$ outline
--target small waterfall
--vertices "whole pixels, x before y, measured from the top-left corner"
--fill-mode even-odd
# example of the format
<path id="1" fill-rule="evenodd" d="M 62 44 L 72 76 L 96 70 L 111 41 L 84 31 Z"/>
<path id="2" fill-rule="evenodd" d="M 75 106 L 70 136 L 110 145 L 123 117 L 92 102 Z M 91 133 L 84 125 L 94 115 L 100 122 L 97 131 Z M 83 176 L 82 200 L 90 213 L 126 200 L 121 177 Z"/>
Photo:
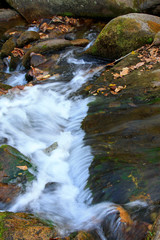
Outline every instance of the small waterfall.
<path id="1" fill-rule="evenodd" d="M 27 186 L 26 193 L 18 197 L 15 203 L 10 207 L 9 211 L 24 211 L 29 209 L 30 211 L 54 222 L 59 229 L 61 234 L 64 235 L 77 230 L 98 229 L 100 235 L 100 222 L 109 214 L 116 211 L 114 204 L 108 202 L 91 206 L 92 195 L 89 189 L 85 189 L 86 184 L 89 174 L 89 167 L 93 157 L 89 146 L 86 146 L 83 139 L 85 134 L 81 127 L 81 123 L 87 113 L 88 109 L 87 105 L 92 99 L 85 99 L 80 96 L 70 97 L 76 91 L 99 70 L 89 71 L 92 66 L 92 62 L 86 62 L 81 59 L 75 59 L 73 50 L 65 53 L 60 56 L 59 62 L 65 59 L 68 64 L 74 66 L 71 80 L 67 82 L 63 80 L 63 73 L 60 80 L 51 79 L 49 83 L 28 87 L 18 93 L 9 93 L 0 99 L 0 137 L 8 139 L 8 144 L 16 148 L 31 159 L 33 165 L 37 166 L 36 180 Z M 14 86 L 18 84 L 24 84 L 24 73 L 19 73 L 18 75 L 14 75 L 6 82 Z M 55 142 L 57 143 L 57 148 L 48 154 L 44 150 Z"/>

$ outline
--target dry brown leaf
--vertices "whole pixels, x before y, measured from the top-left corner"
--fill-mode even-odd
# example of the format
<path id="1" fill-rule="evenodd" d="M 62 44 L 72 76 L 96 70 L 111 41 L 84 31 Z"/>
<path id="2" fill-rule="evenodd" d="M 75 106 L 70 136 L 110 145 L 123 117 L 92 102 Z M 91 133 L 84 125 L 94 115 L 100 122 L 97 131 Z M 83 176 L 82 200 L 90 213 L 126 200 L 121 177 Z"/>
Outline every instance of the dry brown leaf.
<path id="1" fill-rule="evenodd" d="M 128 225 L 132 225 L 133 223 L 133 222 L 130 216 L 126 210 L 120 206 L 118 206 L 117 209 L 118 210 L 120 214 L 120 218 L 121 220 L 120 221 L 127 224 Z"/>
<path id="2" fill-rule="evenodd" d="M 49 74 L 45 75 L 41 74 L 41 75 L 36 76 L 36 80 L 41 81 L 39 80 L 44 80 L 48 79 L 51 75 Z"/>
<path id="3" fill-rule="evenodd" d="M 120 77 L 120 74 L 117 73 L 113 74 L 112 72 L 114 79 L 116 79 Z"/>
<path id="4" fill-rule="evenodd" d="M 118 94 L 114 91 L 111 91 L 111 94 L 116 95 Z"/>
<path id="5" fill-rule="evenodd" d="M 18 57 L 18 55 L 21 59 L 25 54 L 24 51 L 22 49 L 18 48 L 14 48 L 14 50 L 10 53 L 12 53 L 14 57 Z"/>
<path id="6" fill-rule="evenodd" d="M 98 88 L 97 91 L 102 91 L 106 90 L 106 88 Z"/>
<path id="7" fill-rule="evenodd" d="M 129 69 L 130 68 L 126 67 L 125 68 L 124 67 L 120 73 L 120 77 L 122 77 L 128 74 L 129 73 Z"/>
<path id="8" fill-rule="evenodd" d="M 24 49 L 28 49 L 32 47 L 32 46 L 33 45 L 29 44 L 25 46 L 24 45 Z"/>
<path id="9" fill-rule="evenodd" d="M 145 62 L 140 62 L 136 64 L 135 67 L 137 69 L 145 64 Z"/>
<path id="10" fill-rule="evenodd" d="M 25 171 L 26 170 L 28 170 L 28 167 L 26 166 L 15 166 L 18 168 Z"/>
<path id="11" fill-rule="evenodd" d="M 119 86 L 115 88 L 117 89 L 113 90 L 117 93 L 121 91 L 121 90 L 125 88 L 123 86 Z"/>
<path id="12" fill-rule="evenodd" d="M 45 22 L 40 26 L 40 30 L 43 32 L 45 32 L 47 30 L 48 26 L 49 25 Z"/>

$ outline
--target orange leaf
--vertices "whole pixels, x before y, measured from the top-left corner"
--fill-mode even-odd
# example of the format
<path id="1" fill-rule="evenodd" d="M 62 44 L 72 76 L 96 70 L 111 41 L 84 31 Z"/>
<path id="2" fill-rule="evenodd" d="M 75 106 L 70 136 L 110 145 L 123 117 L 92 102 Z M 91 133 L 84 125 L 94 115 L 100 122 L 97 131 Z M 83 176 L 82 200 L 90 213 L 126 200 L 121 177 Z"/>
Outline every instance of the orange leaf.
<path id="1" fill-rule="evenodd" d="M 15 166 L 18 168 L 25 171 L 26 170 L 28 170 L 28 167 L 26 166 Z"/>

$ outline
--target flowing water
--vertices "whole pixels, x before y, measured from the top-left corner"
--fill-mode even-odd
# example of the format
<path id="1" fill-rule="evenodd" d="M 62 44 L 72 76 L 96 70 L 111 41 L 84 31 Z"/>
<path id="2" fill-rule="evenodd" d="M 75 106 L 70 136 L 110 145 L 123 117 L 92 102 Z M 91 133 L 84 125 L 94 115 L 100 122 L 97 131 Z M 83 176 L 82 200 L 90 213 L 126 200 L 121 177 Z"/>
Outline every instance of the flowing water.
<path id="1" fill-rule="evenodd" d="M 6 210 L 15 211 L 29 211 L 43 218 L 50 220 L 56 225 L 59 230 L 60 235 L 65 236 L 71 232 L 79 230 L 96 230 L 98 236 L 94 239 L 108 239 L 104 224 L 106 224 L 109 232 L 113 232 L 111 239 L 122 240 L 123 238 L 120 233 L 121 225 L 121 221 L 116 204 L 122 204 L 128 209 L 134 209 L 133 212 L 136 213 L 142 210 L 142 215 L 144 214 L 143 209 L 148 208 L 147 202 L 141 201 L 130 201 L 130 196 L 134 191 L 138 194 L 142 192 L 139 186 L 136 170 L 141 168 L 134 162 L 137 157 L 139 162 L 139 154 L 135 159 L 135 144 L 131 143 L 131 147 L 126 151 L 126 143 L 121 140 L 126 139 L 124 128 L 129 117 L 134 118 L 139 116 L 138 109 L 128 117 L 128 110 L 119 112 L 114 110 L 106 113 L 107 100 L 101 99 L 94 103 L 96 105 L 90 107 L 90 113 L 88 105 L 95 100 L 93 97 L 87 98 L 78 94 L 78 90 L 88 81 L 92 80 L 100 74 L 101 66 L 105 64 L 103 61 L 78 57 L 82 49 L 76 47 L 67 49 L 61 53 L 55 65 L 54 64 L 56 74 L 49 79 L 34 86 L 30 87 L 25 87 L 23 91 L 9 91 L 7 95 L 1 96 L 0 101 L 0 141 L 3 145 L 3 140 L 30 158 L 33 166 L 31 172 L 35 174 L 36 178 L 32 183 L 28 183 L 25 193 L 19 196 L 13 204 Z M 8 79 L 6 83 L 13 86 L 26 84 L 24 69 L 19 65 L 16 70 Z M 149 166 L 145 163 L 147 167 L 143 169 L 142 181 L 152 175 L 150 164 Z M 96 36 L 95 31 L 86 32 L 84 36 L 88 38 L 92 43 Z M 154 200 L 158 200 L 157 186 L 159 183 L 159 173 L 157 173 L 158 178 L 154 191 Z M 87 137 L 81 126 L 84 118 L 88 115 L 89 120 L 86 120 L 83 127 L 87 133 Z M 112 150 L 112 145 L 117 142 L 116 151 Z M 142 146 L 137 146 L 136 151 L 142 150 Z M 127 160 L 134 158 L 133 163 Z M 5 72 L 10 72 L 8 67 Z M 109 117 L 111 112 L 114 117 Z M 127 128 L 130 132 L 133 128 Z M 143 161 L 146 162 L 146 154 Z M 136 132 L 134 126 L 132 131 Z M 119 133 L 122 127 L 122 134 Z M 128 153 L 131 150 L 130 156 Z"/>
<path id="2" fill-rule="evenodd" d="M 58 81 L 53 77 L 43 84 L 36 85 L 32 87 L 27 87 L 18 93 L 10 93 L 0 98 L 0 135 L 2 139 L 7 139 L 7 144 L 16 148 L 31 159 L 32 164 L 37 167 L 36 174 L 36 179 L 33 183 L 28 185 L 26 193 L 18 197 L 15 204 L 8 210 L 15 211 L 24 211 L 28 210 L 45 218 L 53 221 L 58 227 L 62 236 L 72 231 L 83 229 L 98 229 L 102 220 L 109 214 L 116 211 L 114 204 L 107 202 L 95 205 L 91 205 L 92 199 L 92 195 L 89 189 L 85 189 L 86 184 L 89 174 L 89 167 L 93 158 L 90 146 L 86 146 L 84 140 L 85 133 L 81 128 L 81 124 L 88 111 L 88 104 L 92 99 L 74 96 L 74 93 L 87 81 L 93 77 L 99 71 L 95 62 L 75 58 L 74 49 L 65 52 L 61 54 L 57 64 L 67 65 L 71 72 L 62 71 Z M 15 72 L 7 81 L 8 84 L 15 85 L 25 83 L 24 73 L 19 73 Z M 52 151 L 46 152 L 45 149 L 56 142 L 57 147 Z M 94 67 L 94 71 L 88 71 Z"/>

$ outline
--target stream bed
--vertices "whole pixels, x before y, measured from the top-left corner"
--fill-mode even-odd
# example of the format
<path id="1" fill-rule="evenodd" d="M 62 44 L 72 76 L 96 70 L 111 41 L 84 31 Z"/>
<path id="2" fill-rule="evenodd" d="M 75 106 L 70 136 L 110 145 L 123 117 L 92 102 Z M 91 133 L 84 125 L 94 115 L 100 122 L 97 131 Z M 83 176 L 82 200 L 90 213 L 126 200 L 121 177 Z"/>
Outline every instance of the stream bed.
<path id="1" fill-rule="evenodd" d="M 15 202 L 6 209 L 0 209 L 16 212 L 30 212 L 53 222 L 57 227 L 61 235 L 65 236 L 72 232 L 80 230 L 96 230 L 100 239 L 114 239 L 107 238 L 102 230 L 102 222 L 108 218 L 109 231 L 117 232 L 121 222 L 117 215 L 117 206 L 121 205 L 129 211 L 134 220 L 141 220 L 152 223 L 151 214 L 155 214 L 158 208 L 159 196 L 157 190 L 160 182 L 158 158 L 159 154 L 157 126 L 159 125 L 159 105 L 144 105 L 134 106 L 130 109 L 124 100 L 123 104 L 116 102 L 112 105 L 110 100 L 102 97 L 80 95 L 78 91 L 84 84 L 98 78 L 101 72 L 101 66 L 108 63 L 104 60 L 82 57 L 80 53 L 85 50 L 78 47 L 70 47 L 61 52 L 54 65 L 56 74 L 46 80 L 32 86 L 25 87 L 23 91 L 11 91 L 0 97 L 0 143 L 10 145 L 17 149 L 29 158 L 34 168 L 30 170 L 36 176 L 35 180 L 27 185 L 26 192 L 18 197 Z M 11 86 L 22 85 L 26 84 L 24 69 L 20 65 L 5 82 Z M 96 33 L 92 31 L 83 35 L 92 42 L 96 38 Z M 123 239 L 121 235 L 116 235 L 116 240 Z M 6 72 L 10 73 L 7 68 Z M 152 160 L 154 157 L 154 165 Z"/>

